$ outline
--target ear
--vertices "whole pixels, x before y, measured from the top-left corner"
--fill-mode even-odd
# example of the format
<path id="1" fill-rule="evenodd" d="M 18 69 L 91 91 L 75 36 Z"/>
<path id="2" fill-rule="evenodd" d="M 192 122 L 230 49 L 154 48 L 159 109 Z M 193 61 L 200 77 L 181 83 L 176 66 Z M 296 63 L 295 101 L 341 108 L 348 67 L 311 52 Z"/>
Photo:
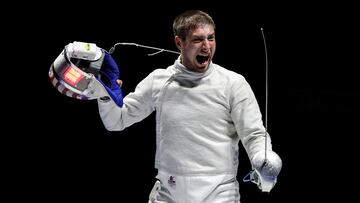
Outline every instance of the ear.
<path id="1" fill-rule="evenodd" d="M 176 46 L 180 51 L 182 46 L 182 41 L 180 37 L 179 36 L 175 36 L 175 39 L 174 39 Z"/>

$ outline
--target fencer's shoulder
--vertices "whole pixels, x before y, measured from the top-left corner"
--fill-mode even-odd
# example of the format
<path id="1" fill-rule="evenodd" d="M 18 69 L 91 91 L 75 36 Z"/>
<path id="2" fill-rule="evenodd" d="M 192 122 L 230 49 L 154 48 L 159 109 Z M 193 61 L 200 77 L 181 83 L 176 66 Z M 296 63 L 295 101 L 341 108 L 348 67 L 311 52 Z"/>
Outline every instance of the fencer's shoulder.
<path id="1" fill-rule="evenodd" d="M 213 63 L 212 65 L 214 66 L 215 71 L 225 79 L 235 82 L 235 81 L 240 82 L 246 81 L 244 76 L 241 74 L 234 71 L 230 69 L 225 68 L 222 66 Z"/>
<path id="2" fill-rule="evenodd" d="M 169 71 L 169 68 L 164 69 L 162 68 L 158 68 L 160 69 L 156 69 L 152 71 L 149 75 L 150 76 L 155 79 L 158 79 L 170 77 L 172 73 L 170 69 Z"/>
<path id="3" fill-rule="evenodd" d="M 170 73 L 169 68 L 163 69 L 165 68 L 160 68 L 153 70 L 151 74 L 155 75 L 159 75 L 168 74 Z"/>

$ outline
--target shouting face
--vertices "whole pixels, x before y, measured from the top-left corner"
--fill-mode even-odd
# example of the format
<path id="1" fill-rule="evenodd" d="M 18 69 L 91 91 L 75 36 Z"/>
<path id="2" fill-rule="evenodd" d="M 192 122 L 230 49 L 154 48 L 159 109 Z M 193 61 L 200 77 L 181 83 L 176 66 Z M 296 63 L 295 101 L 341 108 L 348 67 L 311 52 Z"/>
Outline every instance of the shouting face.
<path id="1" fill-rule="evenodd" d="M 214 55 L 216 47 L 215 32 L 214 28 L 210 25 L 202 25 L 190 31 L 185 40 L 183 40 L 177 36 L 175 38 L 175 42 L 177 46 L 181 52 L 181 63 L 187 68 L 192 71 L 197 72 L 204 72 L 207 70 L 210 63 Z"/>

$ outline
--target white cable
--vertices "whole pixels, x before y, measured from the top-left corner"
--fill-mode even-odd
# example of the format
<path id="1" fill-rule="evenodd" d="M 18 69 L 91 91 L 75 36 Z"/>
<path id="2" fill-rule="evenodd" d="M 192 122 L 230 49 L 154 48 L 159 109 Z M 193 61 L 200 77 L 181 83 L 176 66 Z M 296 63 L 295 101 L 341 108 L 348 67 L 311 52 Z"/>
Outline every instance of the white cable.
<path id="1" fill-rule="evenodd" d="M 111 48 L 109 51 L 110 55 L 111 54 L 115 51 L 116 46 L 121 45 L 127 45 L 140 47 L 150 49 L 158 50 L 158 51 L 154 53 L 148 54 L 148 56 L 152 56 L 162 52 L 167 52 L 171 53 L 180 54 L 180 53 L 175 51 L 164 49 L 159 48 L 155 47 L 142 45 L 134 43 L 122 42 L 124 43 L 117 43 L 112 47 Z"/>

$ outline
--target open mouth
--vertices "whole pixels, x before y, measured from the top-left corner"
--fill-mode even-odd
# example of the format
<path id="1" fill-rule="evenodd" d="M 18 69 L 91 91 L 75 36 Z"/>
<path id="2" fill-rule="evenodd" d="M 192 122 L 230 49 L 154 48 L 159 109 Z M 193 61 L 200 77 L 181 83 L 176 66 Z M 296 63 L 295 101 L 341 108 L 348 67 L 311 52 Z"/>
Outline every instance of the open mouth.
<path id="1" fill-rule="evenodd" d="M 199 64 L 203 64 L 207 62 L 209 59 L 209 55 L 205 56 L 201 55 L 197 55 L 196 58 L 196 59 Z"/>

